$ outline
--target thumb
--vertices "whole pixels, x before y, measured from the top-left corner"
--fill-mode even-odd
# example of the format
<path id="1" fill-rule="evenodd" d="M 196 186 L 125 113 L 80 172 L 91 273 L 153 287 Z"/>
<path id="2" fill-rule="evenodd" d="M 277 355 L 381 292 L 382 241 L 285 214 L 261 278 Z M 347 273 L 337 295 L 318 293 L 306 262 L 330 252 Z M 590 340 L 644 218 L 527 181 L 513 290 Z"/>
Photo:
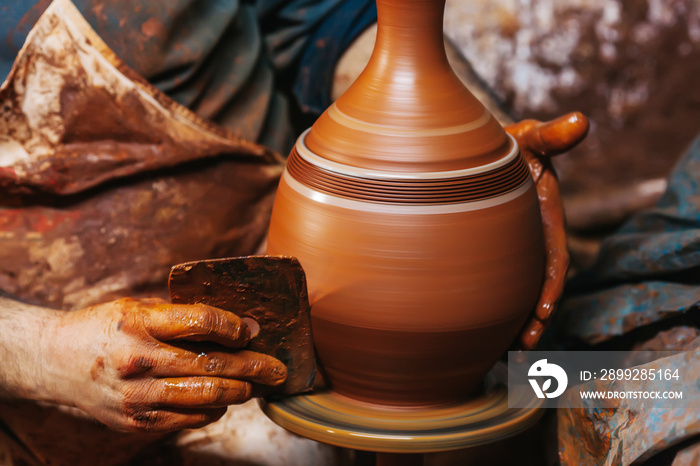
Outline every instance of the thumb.
<path id="1" fill-rule="evenodd" d="M 529 150 L 536 154 L 543 156 L 553 156 L 567 151 L 571 149 L 581 142 L 588 132 L 590 124 L 587 118 L 581 112 L 574 112 L 548 122 L 533 125 L 522 135 L 524 150 Z"/>

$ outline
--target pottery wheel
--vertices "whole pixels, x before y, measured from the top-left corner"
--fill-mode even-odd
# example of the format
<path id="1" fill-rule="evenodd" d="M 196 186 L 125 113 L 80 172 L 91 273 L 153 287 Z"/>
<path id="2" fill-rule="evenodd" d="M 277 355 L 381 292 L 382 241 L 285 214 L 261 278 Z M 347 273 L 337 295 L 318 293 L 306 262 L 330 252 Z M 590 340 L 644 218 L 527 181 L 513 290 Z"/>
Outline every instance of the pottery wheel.
<path id="1" fill-rule="evenodd" d="M 457 450 L 490 443 L 520 433 L 535 423 L 543 414 L 541 401 L 535 401 L 527 408 L 509 409 L 506 384 L 508 376 L 506 364 L 499 362 L 486 377 L 481 395 L 459 404 L 422 408 L 394 408 L 359 402 L 332 391 L 272 400 L 260 400 L 261 408 L 270 419 L 285 429 L 310 439 L 332 445 L 359 450 L 393 453 L 424 453 Z"/>

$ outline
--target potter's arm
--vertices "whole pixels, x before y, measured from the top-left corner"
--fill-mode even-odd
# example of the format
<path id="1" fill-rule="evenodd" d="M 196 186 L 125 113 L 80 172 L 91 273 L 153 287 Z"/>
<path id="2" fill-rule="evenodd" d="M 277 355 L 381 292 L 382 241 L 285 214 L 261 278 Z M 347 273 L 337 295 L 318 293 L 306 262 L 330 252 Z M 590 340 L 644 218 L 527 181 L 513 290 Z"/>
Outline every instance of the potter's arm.
<path id="1" fill-rule="evenodd" d="M 43 363 L 42 358 L 43 352 L 41 348 L 45 331 L 51 322 L 59 318 L 61 312 L 34 306 L 30 306 L 8 298 L 0 296 L 0 398 L 25 398 L 41 400 L 47 398 L 42 389 L 43 382 L 41 376 Z"/>
<path id="2" fill-rule="evenodd" d="M 8 299 L 0 299 L 0 397 L 22 398 L 78 407 L 103 423 L 120 430 L 161 432 L 200 427 L 221 418 L 228 405 L 244 402 L 252 396 L 253 383 L 276 385 L 286 380 L 286 366 L 270 356 L 239 349 L 246 346 L 250 336 L 249 328 L 234 314 L 203 305 L 175 305 L 160 301 L 124 299 L 72 312 L 64 312 L 23 305 Z"/>
<path id="3" fill-rule="evenodd" d="M 576 146 L 586 136 L 589 126 L 587 118 L 579 113 L 573 113 L 544 124 L 535 120 L 526 120 L 510 126 L 506 128 L 518 141 L 536 184 L 543 222 L 546 257 L 544 281 L 541 294 L 533 314 L 521 333 L 520 342 L 524 349 L 534 349 L 551 318 L 563 290 L 569 263 L 569 255 L 567 249 L 563 209 L 557 177 L 551 162 L 551 157 L 569 150 Z"/>

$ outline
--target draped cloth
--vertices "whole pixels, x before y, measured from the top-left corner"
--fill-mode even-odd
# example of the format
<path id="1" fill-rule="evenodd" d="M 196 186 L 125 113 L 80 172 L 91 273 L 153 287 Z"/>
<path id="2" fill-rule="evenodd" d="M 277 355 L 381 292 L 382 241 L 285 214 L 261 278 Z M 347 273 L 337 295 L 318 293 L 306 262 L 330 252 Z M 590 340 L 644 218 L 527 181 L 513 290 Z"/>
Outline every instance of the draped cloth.
<path id="1" fill-rule="evenodd" d="M 256 141 L 283 154 L 289 151 L 299 129 L 289 122 L 290 98 L 294 100 L 291 104 L 308 113 L 302 125 L 319 115 L 329 105 L 333 71 L 340 56 L 358 35 L 377 19 L 374 0 L 159 0 L 144 2 L 137 0 L 74 0 L 74 4 L 105 44 L 131 69 L 165 94 L 203 118 L 215 122 L 247 140 Z M 30 31 L 51 0 L 7 0 L 0 13 L 0 38 L 4 38 L 0 53 L 0 80 L 7 75 Z"/>
<path id="2" fill-rule="evenodd" d="M 571 344 L 572 339 L 595 349 L 620 350 L 639 349 L 684 351 L 678 355 L 662 359 L 639 368 L 680 370 L 686 386 L 684 396 L 695 402 L 700 396 L 700 327 L 698 317 L 700 313 L 700 136 L 691 145 L 670 175 L 668 188 L 655 207 L 633 215 L 620 230 L 605 240 L 595 264 L 569 283 L 550 340 L 561 345 Z M 660 454 L 674 465 L 696 464 L 700 451 L 700 443 L 691 441 L 700 434 L 700 409 L 645 409 L 639 400 L 621 400 L 611 408 L 558 409 L 559 453 L 563 465 L 594 464 L 614 465 L 643 461 Z M 584 385 L 585 389 L 596 389 L 598 381 Z"/>
<path id="3" fill-rule="evenodd" d="M 0 73 L 8 75 L 0 90 L 0 289 L 21 300 L 66 311 L 124 296 L 167 296 L 167 275 L 172 264 L 201 259 L 252 254 L 263 248 L 274 193 L 284 162 L 278 151 L 286 151 L 294 137 L 286 98 L 276 84 L 275 73 L 292 72 L 322 20 L 333 15 L 340 1 L 254 2 L 185 0 L 140 1 L 9 1 L 0 15 L 0 33 L 7 31 L 0 58 Z M 333 449 L 289 434 L 266 419 L 254 404 L 230 410 L 224 418 L 207 428 L 158 440 L 158 436 L 113 433 L 74 410 L 22 401 L 0 402 L 0 459 L 10 457 L 17 464 L 122 464 L 138 456 L 148 465 L 156 454 L 178 463 L 198 464 L 198 450 L 206 450 L 202 464 L 216 460 L 263 464 L 334 464 Z"/>
<path id="4" fill-rule="evenodd" d="M 655 207 L 633 215 L 620 230 L 605 240 L 595 264 L 575 278 L 568 286 L 559 317 L 562 332 L 591 344 L 597 344 L 626 334 L 635 329 L 672 319 L 689 319 L 697 315 L 700 302 L 700 136 L 691 145 L 670 175 L 668 188 Z"/>

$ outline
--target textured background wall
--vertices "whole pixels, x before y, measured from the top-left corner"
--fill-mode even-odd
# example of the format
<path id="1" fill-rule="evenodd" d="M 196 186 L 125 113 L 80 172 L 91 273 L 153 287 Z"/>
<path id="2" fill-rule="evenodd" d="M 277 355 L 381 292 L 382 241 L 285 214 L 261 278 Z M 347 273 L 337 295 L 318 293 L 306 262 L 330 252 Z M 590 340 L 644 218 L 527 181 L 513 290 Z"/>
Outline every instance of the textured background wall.
<path id="1" fill-rule="evenodd" d="M 609 187 L 666 174 L 680 152 L 700 129 L 700 0 L 447 0 L 446 33 L 457 45 L 479 74 L 516 117 L 538 116 L 545 119 L 572 109 L 582 110 L 592 119 L 593 131 L 583 150 L 562 159 L 558 166 L 568 193 Z"/>

